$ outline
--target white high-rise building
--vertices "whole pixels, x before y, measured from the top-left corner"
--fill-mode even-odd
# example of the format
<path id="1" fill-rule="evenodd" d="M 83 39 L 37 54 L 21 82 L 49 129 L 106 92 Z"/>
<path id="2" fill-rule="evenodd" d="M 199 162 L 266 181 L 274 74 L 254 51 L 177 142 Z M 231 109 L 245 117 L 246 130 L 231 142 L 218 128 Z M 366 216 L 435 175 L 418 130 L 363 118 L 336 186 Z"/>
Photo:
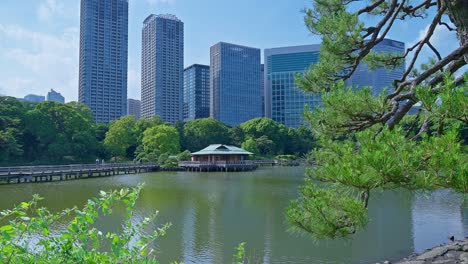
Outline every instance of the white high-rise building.
<path id="1" fill-rule="evenodd" d="M 127 106 L 127 82 L 128 38 L 128 0 L 81 0 L 80 31 L 79 81 L 79 102 L 85 104 L 93 111 L 96 123 L 106 123 L 119 118 L 126 114 Z"/>
<path id="2" fill-rule="evenodd" d="M 143 117 L 150 118 L 155 115 L 160 116 L 166 122 L 174 123 L 183 119 L 183 84 L 184 62 L 184 23 L 173 15 L 156 15 L 152 14 L 145 19 L 143 23 L 142 36 L 142 64 L 141 87 L 141 113 Z"/>

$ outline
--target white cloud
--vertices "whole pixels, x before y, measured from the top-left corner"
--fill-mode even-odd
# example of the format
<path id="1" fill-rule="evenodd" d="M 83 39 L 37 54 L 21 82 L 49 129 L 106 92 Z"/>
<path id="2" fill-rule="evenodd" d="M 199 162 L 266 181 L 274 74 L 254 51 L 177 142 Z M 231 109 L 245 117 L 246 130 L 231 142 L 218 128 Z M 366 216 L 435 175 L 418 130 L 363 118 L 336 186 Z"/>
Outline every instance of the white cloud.
<path id="1" fill-rule="evenodd" d="M 459 46 L 459 42 L 456 34 L 454 31 L 450 31 L 444 26 L 439 25 L 435 29 L 430 39 L 430 43 L 437 49 L 442 57 L 447 55 Z M 426 45 L 423 49 L 419 57 L 425 60 L 419 59 L 418 60 L 416 65 L 426 62 L 428 57 L 436 57 L 434 53 Z M 429 24 L 424 29 L 419 31 L 417 38 L 407 44 L 407 48 L 411 47 L 421 40 L 425 37 L 429 29 Z M 407 62 L 413 57 L 408 55 Z M 454 27 L 452 23 L 447 23 L 452 27 Z M 415 54 L 413 52 L 409 54 Z"/>
<path id="2" fill-rule="evenodd" d="M 49 20 L 52 16 L 57 15 L 64 15 L 64 7 L 63 2 L 59 2 L 58 0 L 44 0 L 39 6 L 38 11 L 37 9 L 39 19 L 42 20 Z"/>
<path id="3" fill-rule="evenodd" d="M 72 65 L 77 59 L 77 52 L 79 44 L 79 30 L 76 28 L 67 28 L 62 34 L 58 36 L 31 31 L 18 26 L 2 26 L 0 29 L 0 35 L 3 34 L 5 38 L 11 41 L 19 43 L 27 43 L 31 47 L 27 49 L 15 47 L 11 48 L 7 48 L 3 51 L 6 57 L 14 60 L 33 71 L 40 72 L 51 66 L 55 66 Z"/>
<path id="4" fill-rule="evenodd" d="M 5 95 L 12 96 L 20 98 L 22 98 L 26 95 L 32 93 L 34 93 L 34 89 L 32 88 L 34 84 L 34 81 L 30 79 L 25 79 L 18 77 L 14 77 L 12 78 L 2 79 L 2 82 L 0 88 L 0 93 L 4 94 Z"/>
<path id="5" fill-rule="evenodd" d="M 66 97 L 67 101 L 76 100 L 78 92 L 78 83 L 77 79 L 78 73 L 79 28 L 68 28 L 58 35 L 48 34 L 31 31 L 22 27 L 13 25 L 0 25 L 0 39 L 5 39 L 10 45 L 4 48 L 0 56 L 10 67 L 15 69 L 13 77 L 0 73 L 0 79 L 5 80 L 2 83 L 3 88 L 7 94 L 21 97 L 28 93 L 37 93 L 43 95 L 52 88 L 60 92 Z M 24 47 L 23 43 L 27 43 L 27 48 Z"/>
<path id="6" fill-rule="evenodd" d="M 15 68 L 14 75 L 10 79 L 6 73 L 0 72 L 0 92 L 11 96 L 22 97 L 27 94 L 32 93 L 44 95 L 51 89 L 58 91 L 65 97 L 67 101 L 76 101 L 78 93 L 79 51 L 79 28 L 69 28 L 64 30 L 61 34 L 57 35 L 35 32 L 19 26 L 13 25 L 4 25 L 0 24 L 0 38 L 12 43 L 28 43 L 27 48 L 22 48 L 21 45 L 11 45 L 0 52 L 0 60 L 5 61 Z M 141 73 L 138 66 L 129 63 L 128 78 L 128 98 L 132 98 L 139 99 L 141 91 L 140 85 L 141 79 Z"/>

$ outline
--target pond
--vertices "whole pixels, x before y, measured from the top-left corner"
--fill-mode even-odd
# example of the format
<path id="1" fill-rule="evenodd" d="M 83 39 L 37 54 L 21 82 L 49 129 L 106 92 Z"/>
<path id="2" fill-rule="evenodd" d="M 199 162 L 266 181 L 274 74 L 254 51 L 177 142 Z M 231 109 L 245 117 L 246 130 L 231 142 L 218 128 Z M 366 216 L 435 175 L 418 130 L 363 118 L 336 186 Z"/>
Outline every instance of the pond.
<path id="1" fill-rule="evenodd" d="M 255 263 L 369 263 L 385 260 L 395 260 L 448 241 L 448 237 L 452 235 L 460 239 L 468 234 L 468 208 L 463 202 L 463 197 L 446 190 L 416 194 L 401 190 L 386 191 L 372 194 L 369 211 L 370 221 L 366 229 L 347 239 L 337 240 L 314 241 L 307 236 L 289 233 L 283 210 L 297 195 L 297 190 L 303 180 L 305 168 L 299 167 L 265 167 L 253 172 L 229 173 L 160 172 L 136 175 L 124 175 L 112 177 L 34 184 L 0 185 L 0 210 L 10 208 L 15 204 L 29 199 L 36 193 L 44 197 L 43 205 L 54 211 L 74 206 L 83 206 L 87 199 L 97 196 L 99 190 L 106 190 L 137 186 L 140 182 L 145 184 L 135 215 L 136 221 L 156 210 L 160 211 L 158 225 L 171 221 L 172 225 L 165 237 L 158 242 L 159 260 L 163 263 L 178 261 L 186 263 L 230 263 L 235 247 L 241 242 L 246 242 L 247 256 Z M 102 225 L 106 230 L 120 227 L 119 217 L 107 217 Z M 60 224 L 55 228 L 62 228 Z"/>

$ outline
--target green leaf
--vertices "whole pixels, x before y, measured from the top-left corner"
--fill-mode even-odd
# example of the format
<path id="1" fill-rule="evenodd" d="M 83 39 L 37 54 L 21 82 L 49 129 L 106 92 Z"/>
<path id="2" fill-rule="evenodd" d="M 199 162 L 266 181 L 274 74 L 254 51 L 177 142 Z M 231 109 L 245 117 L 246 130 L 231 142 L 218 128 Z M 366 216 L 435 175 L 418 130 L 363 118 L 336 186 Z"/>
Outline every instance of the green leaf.
<path id="1" fill-rule="evenodd" d="M 0 231 L 9 231 L 14 230 L 14 227 L 11 225 L 4 225 L 6 226 L 1 226 L 0 229 Z"/>
<path id="2" fill-rule="evenodd" d="M 44 236 L 48 236 L 50 233 L 49 234 L 49 229 L 48 228 L 44 228 L 42 229 Z"/>

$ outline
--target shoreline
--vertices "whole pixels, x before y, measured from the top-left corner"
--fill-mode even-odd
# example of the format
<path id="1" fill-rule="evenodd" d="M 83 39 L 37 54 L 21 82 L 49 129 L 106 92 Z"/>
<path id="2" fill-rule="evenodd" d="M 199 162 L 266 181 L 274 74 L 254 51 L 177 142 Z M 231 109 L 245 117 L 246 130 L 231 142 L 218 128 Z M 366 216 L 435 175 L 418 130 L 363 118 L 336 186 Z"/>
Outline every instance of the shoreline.
<path id="1" fill-rule="evenodd" d="M 427 264 L 431 263 L 436 264 L 464 263 L 468 263 L 468 239 L 466 238 L 463 240 L 459 240 L 445 244 L 434 247 L 423 252 L 419 254 L 414 254 L 407 257 L 401 260 L 393 262 L 387 261 L 379 263 L 388 264 L 392 263 L 395 264 Z"/>

